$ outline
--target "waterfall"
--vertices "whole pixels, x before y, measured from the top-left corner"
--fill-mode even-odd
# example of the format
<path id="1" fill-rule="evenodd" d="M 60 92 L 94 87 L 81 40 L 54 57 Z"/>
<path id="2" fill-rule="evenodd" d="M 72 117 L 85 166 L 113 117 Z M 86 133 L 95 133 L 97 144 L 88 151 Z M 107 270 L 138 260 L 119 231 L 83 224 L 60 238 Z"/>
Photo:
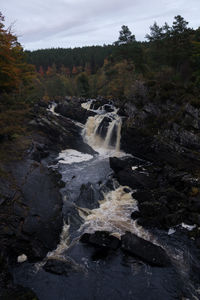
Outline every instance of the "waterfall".
<path id="1" fill-rule="evenodd" d="M 104 107 L 100 107 L 97 111 L 96 109 L 97 114 L 93 117 L 89 117 L 86 123 L 85 127 L 83 131 L 83 136 L 86 142 L 94 149 L 98 152 L 106 151 L 111 152 L 120 153 L 120 148 L 121 130 L 122 122 L 121 118 L 117 113 L 118 109 L 113 108 L 113 112 L 105 112 Z M 85 108 L 91 107 L 92 102 L 88 102 L 90 103 L 84 105 L 84 109 Z"/>
<path id="2" fill-rule="evenodd" d="M 49 110 L 53 115 L 58 116 L 59 116 L 59 114 L 55 112 L 55 109 L 57 105 L 56 103 L 52 103 L 47 110 Z"/>
<path id="3" fill-rule="evenodd" d="M 92 102 L 93 101 L 87 101 L 89 102 L 85 102 L 81 104 L 82 107 L 87 110 L 90 110 Z"/>

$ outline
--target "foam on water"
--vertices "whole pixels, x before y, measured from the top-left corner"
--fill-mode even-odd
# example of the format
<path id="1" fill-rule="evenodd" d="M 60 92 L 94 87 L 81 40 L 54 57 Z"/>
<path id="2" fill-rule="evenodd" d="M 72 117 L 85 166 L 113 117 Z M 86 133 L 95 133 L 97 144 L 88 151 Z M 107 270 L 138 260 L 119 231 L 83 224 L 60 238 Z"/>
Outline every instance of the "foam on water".
<path id="1" fill-rule="evenodd" d="M 59 163 L 63 164 L 67 164 L 78 163 L 90 160 L 94 157 L 93 156 L 89 154 L 83 153 L 73 149 L 69 149 L 61 151 L 58 157 L 59 161 Z"/>
<path id="2" fill-rule="evenodd" d="M 129 187 L 123 186 L 119 186 L 118 188 L 105 194 L 104 196 L 104 200 L 100 202 L 100 207 L 96 209 L 90 210 L 85 210 L 80 209 L 79 212 L 80 216 L 84 219 L 84 223 L 79 230 L 82 232 L 93 233 L 96 231 L 107 231 L 120 238 L 121 235 L 128 231 L 137 235 L 147 240 L 152 240 L 152 238 L 148 231 L 146 231 L 134 221 L 131 217 L 131 212 L 138 210 L 137 201 L 132 198 L 132 191 Z"/>
<path id="3" fill-rule="evenodd" d="M 59 116 L 59 114 L 55 112 L 55 109 L 57 105 L 56 103 L 52 103 L 48 109 L 53 115 L 58 116 Z"/>

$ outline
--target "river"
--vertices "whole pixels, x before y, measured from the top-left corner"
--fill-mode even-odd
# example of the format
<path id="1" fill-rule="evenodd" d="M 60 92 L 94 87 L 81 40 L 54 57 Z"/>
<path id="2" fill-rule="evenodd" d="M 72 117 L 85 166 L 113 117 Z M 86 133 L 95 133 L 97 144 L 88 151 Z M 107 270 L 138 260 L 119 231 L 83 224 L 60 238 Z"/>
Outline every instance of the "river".
<path id="1" fill-rule="evenodd" d="M 15 268 L 13 274 L 16 283 L 29 287 L 34 290 L 40 300 L 72 300 L 115 299 L 153 300 L 188 299 L 183 296 L 188 292 L 193 299 L 197 299 L 192 284 L 189 280 L 189 258 L 186 254 L 188 249 L 178 232 L 175 236 L 173 231 L 167 232 L 157 230 L 149 232 L 138 225 L 131 217 L 131 213 L 138 210 L 137 202 L 132 196 L 132 190 L 128 187 L 121 186 L 113 177 L 113 173 L 108 162 L 111 156 L 125 158 L 129 155 L 120 150 L 120 137 L 122 118 L 117 114 L 117 110 L 111 103 L 93 110 L 93 100 L 81 105 L 86 109 L 94 111 L 97 115 L 89 117 L 84 127 L 80 124 L 84 141 L 90 145 L 95 151 L 94 155 L 82 153 L 73 149 L 65 149 L 57 156 L 57 164 L 50 167 L 58 169 L 66 186 L 62 189 L 63 203 L 63 230 L 60 238 L 60 242 L 56 249 L 48 253 L 47 257 L 42 262 L 34 263 L 23 262 Z M 120 249 L 105 251 L 100 247 L 96 247 L 80 242 L 80 237 L 85 233 L 94 233 L 98 231 L 105 231 L 118 238 L 126 232 L 131 232 L 142 238 L 162 247 L 172 259 L 172 266 L 164 268 L 150 266 L 139 259 L 121 251 Z M 54 273 L 45 271 L 44 265 L 51 259 L 66 267 L 58 267 Z M 54 105 L 49 109 L 54 113 Z"/>

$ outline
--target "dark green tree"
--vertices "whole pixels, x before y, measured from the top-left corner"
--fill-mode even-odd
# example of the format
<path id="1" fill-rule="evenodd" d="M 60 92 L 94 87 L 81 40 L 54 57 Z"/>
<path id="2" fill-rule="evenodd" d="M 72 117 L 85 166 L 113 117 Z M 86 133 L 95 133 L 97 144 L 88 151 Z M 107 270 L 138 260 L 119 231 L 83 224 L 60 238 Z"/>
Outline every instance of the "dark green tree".
<path id="1" fill-rule="evenodd" d="M 175 19 L 172 26 L 172 31 L 173 35 L 176 34 L 181 34 L 188 30 L 187 24 L 188 25 L 189 23 L 185 20 L 184 19 L 182 16 L 178 15 L 173 18 Z"/>
<path id="2" fill-rule="evenodd" d="M 80 96 L 87 97 L 89 96 L 89 85 L 88 78 L 85 73 L 80 74 L 77 78 L 77 83 L 78 93 Z"/>
<path id="3" fill-rule="evenodd" d="M 134 42 L 135 42 L 135 35 L 132 35 L 131 31 L 129 30 L 128 26 L 124 25 L 121 28 L 120 32 L 118 33 L 120 34 L 118 39 L 119 40 L 114 43 L 116 45 L 121 45 L 128 44 Z"/>
<path id="4" fill-rule="evenodd" d="M 164 35 L 163 31 L 163 27 L 159 27 L 157 23 L 155 21 L 154 23 L 151 27 L 150 25 L 150 34 L 148 34 L 144 37 L 146 38 L 151 42 L 160 40 L 162 39 Z"/>

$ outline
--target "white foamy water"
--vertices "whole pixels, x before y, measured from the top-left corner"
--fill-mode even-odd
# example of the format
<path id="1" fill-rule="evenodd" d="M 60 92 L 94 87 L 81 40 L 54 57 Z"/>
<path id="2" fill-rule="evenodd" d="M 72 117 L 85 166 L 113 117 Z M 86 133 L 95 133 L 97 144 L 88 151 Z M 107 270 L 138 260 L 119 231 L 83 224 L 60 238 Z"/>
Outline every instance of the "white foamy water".
<path id="1" fill-rule="evenodd" d="M 137 235 L 147 240 L 152 240 L 151 235 L 140 226 L 131 218 L 131 212 L 138 210 L 137 201 L 133 199 L 131 195 L 133 191 L 129 187 L 121 186 L 116 189 L 116 190 L 108 192 L 104 197 L 104 200 L 100 202 L 100 207 L 96 209 L 90 210 L 80 209 L 79 212 L 80 216 L 85 220 L 84 224 L 81 226 L 80 231 L 82 232 L 93 233 L 96 231 L 107 231 L 116 236 L 120 238 L 121 235 L 128 231 Z M 131 192 L 127 192 L 126 188 L 127 189 Z"/>
<path id="2" fill-rule="evenodd" d="M 47 254 L 47 258 L 64 259 L 63 253 L 69 246 L 69 229 L 70 225 L 67 225 L 65 222 L 62 229 L 62 232 L 60 236 L 60 240 L 59 244 L 58 244 L 56 249 L 52 251 Z"/>
<path id="3" fill-rule="evenodd" d="M 110 113 L 98 114 L 94 116 L 88 118 L 84 129 L 83 130 L 82 134 L 86 143 L 87 143 L 97 152 L 103 157 L 113 157 L 111 156 L 121 157 L 127 155 L 127 154 L 121 151 L 120 150 L 121 129 L 122 123 L 121 117 L 117 115 L 117 109 L 114 110 L 114 111 Z M 104 119 L 105 118 L 110 119 L 105 137 L 106 138 L 102 138 L 101 134 L 100 134 L 103 129 L 99 127 L 101 126 L 103 127 L 102 123 Z M 112 138 L 113 132 L 115 135 L 115 139 L 113 143 L 113 136 Z"/>
<path id="4" fill-rule="evenodd" d="M 58 157 L 59 161 L 59 163 L 64 164 L 80 163 L 81 162 L 90 160 L 94 157 L 92 155 L 83 153 L 75 150 L 73 149 L 62 150 Z"/>
<path id="5" fill-rule="evenodd" d="M 53 115 L 58 116 L 59 116 L 59 114 L 55 112 L 55 109 L 57 105 L 56 103 L 52 103 L 48 109 Z"/>
<path id="6" fill-rule="evenodd" d="M 91 99 L 90 101 L 82 103 L 81 105 L 82 107 L 83 108 L 87 110 L 90 110 L 92 102 L 93 102 Z"/>

